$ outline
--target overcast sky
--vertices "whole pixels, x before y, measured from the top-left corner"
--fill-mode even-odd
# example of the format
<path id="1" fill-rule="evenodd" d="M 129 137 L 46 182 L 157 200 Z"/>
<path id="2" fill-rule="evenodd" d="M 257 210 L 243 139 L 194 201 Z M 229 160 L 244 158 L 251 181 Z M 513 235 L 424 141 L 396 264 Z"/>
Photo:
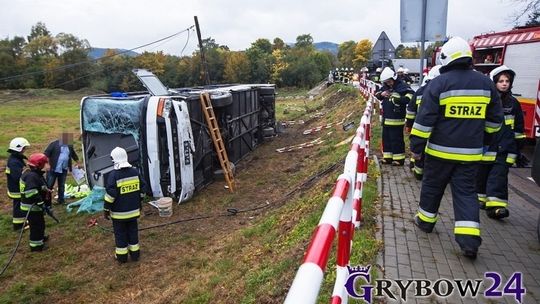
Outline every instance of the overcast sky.
<path id="1" fill-rule="evenodd" d="M 386 32 L 395 46 L 401 43 L 399 28 L 400 0 L 313 0 L 309 1 L 277 0 L 129 0 L 0 0 L 0 38 L 28 35 L 32 26 L 39 21 L 44 22 L 53 35 L 64 32 L 86 39 L 95 47 L 131 49 L 178 32 L 194 24 L 193 16 L 198 16 L 203 38 L 210 37 L 233 50 L 244 50 L 258 38 L 266 38 L 272 41 L 276 36 L 287 42 L 295 42 L 297 36 L 310 33 L 315 42 L 328 41 L 338 43 L 350 40 L 358 41 L 367 38 L 374 42 L 382 31 Z M 480 33 L 511 29 L 511 17 L 518 7 L 514 0 L 449 0 L 447 35 L 458 36 L 468 39 Z M 147 52 L 161 50 L 166 53 L 179 55 L 187 40 L 185 33 L 164 43 L 146 48 Z M 197 45 L 195 34 L 192 30 L 184 55 L 190 55 Z"/>

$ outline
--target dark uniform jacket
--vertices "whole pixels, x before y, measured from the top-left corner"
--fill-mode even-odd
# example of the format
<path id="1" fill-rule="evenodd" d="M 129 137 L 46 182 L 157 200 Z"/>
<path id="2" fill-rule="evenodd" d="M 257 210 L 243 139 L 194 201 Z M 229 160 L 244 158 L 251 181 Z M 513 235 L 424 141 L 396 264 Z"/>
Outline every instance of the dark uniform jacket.
<path id="1" fill-rule="evenodd" d="M 21 201 L 20 209 L 25 212 L 31 209 L 32 212 L 41 212 L 44 210 L 42 208 L 45 202 L 45 198 L 46 198 L 48 194 L 48 190 L 46 182 L 43 176 L 44 172 L 40 170 L 35 168 L 31 168 L 31 169 L 24 171 L 20 179 L 20 183 Z M 32 207 L 35 202 L 36 205 Z"/>
<path id="2" fill-rule="evenodd" d="M 418 88 L 416 92 L 413 95 L 413 96 L 407 105 L 406 110 L 406 127 L 411 128 L 415 120 L 419 105 L 420 105 L 422 98 L 423 91 L 424 91 L 427 84 L 424 85 L 419 88 Z"/>
<path id="3" fill-rule="evenodd" d="M 422 104 L 418 111 L 411 133 L 411 151 L 416 154 L 423 152 L 439 159 L 458 162 L 476 162 L 481 161 L 483 155 L 484 133 L 495 133 L 500 129 L 504 118 L 499 95 L 492 81 L 482 74 L 473 70 L 466 64 L 456 64 L 441 68 L 441 75 L 430 81 L 422 95 Z"/>
<path id="4" fill-rule="evenodd" d="M 15 199 L 19 199 L 21 198 L 19 182 L 25 165 L 25 161 L 26 157 L 22 153 L 11 150 L 7 150 L 10 154 L 8 159 L 5 173 L 7 177 L 7 193 L 9 198 Z"/>
<path id="5" fill-rule="evenodd" d="M 141 201 L 141 193 L 145 193 L 145 185 L 143 180 L 140 176 L 138 170 L 132 167 L 111 171 L 108 176 L 106 186 L 106 193 L 104 198 L 105 202 L 104 210 L 109 211 L 112 219 L 117 220 L 129 220 L 137 218 L 140 216 Z"/>
<path id="6" fill-rule="evenodd" d="M 482 160 L 484 162 L 494 162 L 498 154 L 506 157 L 506 162 L 510 165 L 514 164 L 519 153 L 520 147 L 525 137 L 524 133 L 524 121 L 522 109 L 517 99 L 513 97 L 511 92 L 506 92 L 501 94 L 502 107 L 504 115 L 504 123 L 499 131 L 493 134 L 493 136 L 486 141 L 487 149 L 484 153 Z"/>
<path id="7" fill-rule="evenodd" d="M 393 82 L 395 83 L 392 88 L 385 85 L 383 85 L 376 95 L 380 99 L 383 97 L 379 94 L 385 91 L 390 91 L 392 95 L 382 100 L 383 114 L 383 126 L 402 126 L 405 124 L 406 106 L 411 99 L 413 95 L 414 91 L 406 84 L 398 79 Z"/>
<path id="8" fill-rule="evenodd" d="M 58 159 L 60 155 L 61 149 L 60 140 L 55 140 L 49 144 L 44 152 L 44 154 L 48 157 L 50 165 L 51 171 L 55 172 L 54 171 L 56 168 Z M 68 169 L 70 172 L 72 165 L 72 159 L 76 161 L 78 161 L 78 157 L 74 150 L 73 145 L 68 145 L 70 155 L 69 156 L 68 165 Z"/>

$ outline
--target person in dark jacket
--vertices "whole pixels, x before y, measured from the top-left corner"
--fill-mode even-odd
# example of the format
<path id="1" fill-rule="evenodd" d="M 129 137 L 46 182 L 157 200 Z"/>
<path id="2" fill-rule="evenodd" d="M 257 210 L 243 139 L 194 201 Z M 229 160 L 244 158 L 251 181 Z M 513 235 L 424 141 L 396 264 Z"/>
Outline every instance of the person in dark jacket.
<path id="1" fill-rule="evenodd" d="M 73 148 L 73 135 L 70 133 L 62 132 L 59 139 L 52 142 L 48 145 L 44 153 L 49 159 L 50 165 L 50 169 L 47 175 L 47 182 L 49 189 L 53 189 L 55 182 L 58 181 L 58 199 L 57 201 L 60 205 L 65 203 L 64 195 L 65 183 L 68 171 L 70 171 L 73 165 L 71 160 L 75 161 L 75 166 L 77 166 L 78 157 Z"/>
<path id="2" fill-rule="evenodd" d="M 418 211 L 414 218 L 415 225 L 424 232 L 431 233 L 438 219 L 438 210 L 447 184 L 451 185 L 455 219 L 454 236 L 464 256 L 475 260 L 482 241 L 480 234 L 479 206 L 475 186 L 478 163 L 483 157 L 484 133 L 493 134 L 500 129 L 504 119 L 499 95 L 492 81 L 484 75 L 472 69 L 472 54 L 468 42 L 459 37 L 453 37 L 442 46 L 440 58 L 443 66 L 440 70 L 441 75 L 431 81 L 423 92 L 422 99 L 411 133 L 411 150 L 416 160 L 424 151 L 425 155 L 424 171 Z"/>
<path id="3" fill-rule="evenodd" d="M 47 186 L 44 176 L 44 172 L 45 168 L 48 163 L 48 158 L 42 153 L 33 153 L 28 159 L 28 165 L 30 169 L 24 171 L 20 179 L 20 184 L 21 202 L 20 207 L 21 211 L 28 214 L 28 220 L 30 227 L 29 243 L 31 251 L 41 251 L 45 248 L 43 243 L 48 240 L 48 236 L 45 236 L 45 221 L 44 216 L 45 208 L 50 207 L 50 191 Z"/>
<path id="4" fill-rule="evenodd" d="M 20 210 L 20 204 L 21 196 L 19 182 L 21 176 L 25 165 L 26 156 L 24 154 L 25 148 L 31 145 L 25 138 L 17 137 L 10 141 L 8 152 L 10 155 L 7 161 L 6 169 L 7 185 L 7 196 L 13 200 L 12 218 L 13 230 L 16 231 L 20 230 L 24 225 L 26 214 Z"/>
<path id="5" fill-rule="evenodd" d="M 490 76 L 494 82 L 501 97 L 502 106 L 505 117 L 505 122 L 499 131 L 493 135 L 493 139 L 491 144 L 485 148 L 483 159 L 484 164 L 480 166 L 477 179 L 477 190 L 478 200 L 481 208 L 486 210 L 488 217 L 496 219 L 501 219 L 509 216 L 508 203 L 508 176 L 509 168 L 516 162 L 516 158 L 519 154 L 525 138 L 524 131 L 524 119 L 521 107 L 517 99 L 512 96 L 511 88 L 515 77 L 515 72 L 506 66 L 503 65 L 491 71 Z"/>
<path id="6" fill-rule="evenodd" d="M 424 91 L 429 81 L 440 75 L 439 70 L 441 66 L 436 64 L 429 72 L 424 79 L 423 85 L 413 94 L 413 97 L 407 105 L 406 112 L 406 132 L 409 133 L 411 132 L 418 108 L 421 103 L 423 91 Z M 416 160 L 412 157 L 410 159 L 410 168 L 413 172 L 414 175 L 417 180 L 422 180 L 423 175 L 424 159 L 425 158 L 424 153 L 421 153 L 420 159 Z"/>
<path id="7" fill-rule="evenodd" d="M 405 160 L 405 155 L 404 130 L 406 111 L 406 106 L 412 98 L 414 91 L 406 84 L 402 81 L 398 79 L 393 70 L 386 66 L 379 77 L 383 85 L 376 95 L 377 99 L 382 99 L 383 115 L 383 128 L 382 132 L 383 142 L 383 158 L 382 163 L 387 164 L 391 164 L 397 166 L 403 165 Z"/>
<path id="8" fill-rule="evenodd" d="M 138 261 L 140 257 L 140 251 L 138 233 L 138 218 L 140 217 L 141 203 L 141 199 L 145 192 L 145 185 L 137 169 L 130 165 L 126 151 L 123 148 L 117 147 L 111 151 L 111 157 L 114 164 L 114 170 L 109 173 L 106 183 L 106 188 L 104 212 L 104 218 L 108 220 L 112 219 L 116 245 L 115 256 L 119 263 L 126 263 L 128 259 L 128 252 L 132 261 Z"/>

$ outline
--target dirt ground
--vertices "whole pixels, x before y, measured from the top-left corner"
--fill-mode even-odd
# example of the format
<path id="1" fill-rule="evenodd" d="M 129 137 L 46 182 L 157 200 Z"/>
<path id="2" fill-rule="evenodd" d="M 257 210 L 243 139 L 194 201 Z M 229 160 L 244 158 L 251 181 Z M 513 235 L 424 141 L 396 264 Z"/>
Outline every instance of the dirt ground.
<path id="1" fill-rule="evenodd" d="M 269 138 L 236 166 L 236 193 L 229 193 L 223 180 L 217 180 L 196 194 L 192 200 L 180 205 L 175 204 L 172 217 L 162 219 L 153 207 L 145 204 L 139 224 L 141 228 L 173 222 L 179 223 L 140 231 L 141 262 L 118 266 L 114 260 L 114 243 L 110 223 L 102 218 L 100 214 L 88 215 L 67 214 L 61 207 L 54 207 L 62 223 L 57 225 L 47 218 L 47 231 L 51 237 L 48 250 L 39 254 L 31 254 L 28 249 L 26 233 L 11 267 L 1 279 L 0 293 L 8 292 L 12 301 L 22 300 L 31 303 L 240 303 L 238 297 L 246 295 L 249 283 L 239 281 L 246 276 L 245 269 L 262 268 L 276 253 L 276 262 L 286 254 L 295 262 L 280 281 L 290 284 L 304 252 L 308 239 L 286 252 L 253 243 L 264 239 L 264 226 L 261 235 L 251 238 L 245 230 L 258 224 L 278 209 L 309 191 L 330 192 L 340 165 L 320 167 L 325 163 L 312 156 L 320 147 L 304 148 L 290 152 L 278 153 L 276 149 L 309 141 L 333 131 L 333 142 L 340 142 L 354 134 L 344 132 L 340 127 L 327 130 L 320 134 L 302 135 L 304 130 L 328 123 L 346 115 L 357 106 L 358 98 L 348 93 L 334 91 L 326 96 L 322 95 L 312 100 L 289 100 L 283 99 L 276 101 L 298 107 L 307 106 L 307 112 L 297 115 L 306 123 L 286 126 L 276 137 Z M 0 253 L 4 262 L 17 237 L 13 232 L 3 232 Z M 286 234 L 294 225 L 294 221 L 303 218 L 299 209 L 298 214 L 282 215 L 277 229 Z M 258 298 L 253 303 L 279 303 L 283 301 L 287 286 L 282 286 L 279 291 Z M 10 202 L 1 194 L 2 229 L 9 228 Z M 309 117 L 322 110 L 328 113 L 333 109 L 333 114 L 320 117 Z M 0 179 L 0 193 L 5 193 L 5 178 Z M 90 219 L 97 219 L 98 226 L 86 227 Z M 5 160 L 0 160 L 0 167 L 5 166 Z"/>

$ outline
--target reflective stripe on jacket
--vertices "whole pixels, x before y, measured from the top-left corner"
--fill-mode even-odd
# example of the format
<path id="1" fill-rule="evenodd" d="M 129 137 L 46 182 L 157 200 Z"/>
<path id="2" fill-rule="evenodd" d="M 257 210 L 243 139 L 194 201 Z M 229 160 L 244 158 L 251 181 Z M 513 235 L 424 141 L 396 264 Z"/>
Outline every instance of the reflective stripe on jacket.
<path id="1" fill-rule="evenodd" d="M 141 201 L 140 194 L 145 192 L 145 186 L 144 182 L 140 176 L 138 170 L 132 167 L 111 171 L 107 179 L 104 209 L 110 211 L 111 218 L 118 220 L 126 220 L 136 218 L 140 216 Z"/>
<path id="2" fill-rule="evenodd" d="M 422 105 L 418 110 L 411 132 L 411 151 L 420 154 L 424 149 L 426 153 L 438 158 L 445 160 L 460 162 L 475 162 L 483 160 L 484 133 L 494 133 L 500 129 L 503 121 L 503 115 L 499 96 L 492 81 L 481 73 L 461 67 L 448 67 L 447 71 L 431 81 L 422 94 Z"/>

